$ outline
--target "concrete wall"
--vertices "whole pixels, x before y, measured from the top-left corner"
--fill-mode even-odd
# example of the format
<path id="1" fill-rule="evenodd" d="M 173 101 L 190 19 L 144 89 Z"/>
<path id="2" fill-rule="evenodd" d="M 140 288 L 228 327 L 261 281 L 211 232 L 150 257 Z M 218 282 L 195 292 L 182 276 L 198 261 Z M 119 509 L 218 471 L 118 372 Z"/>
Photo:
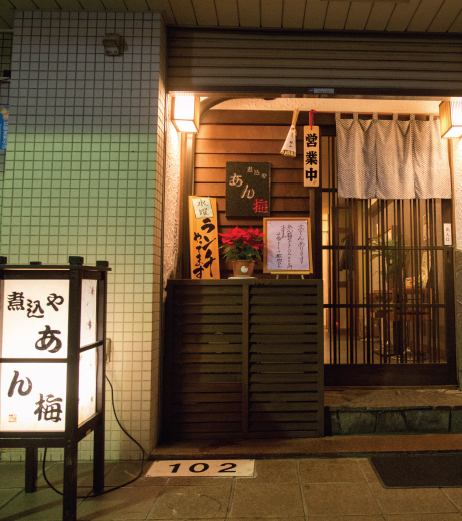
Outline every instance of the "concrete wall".
<path id="1" fill-rule="evenodd" d="M 108 336 L 112 342 L 112 353 L 107 372 L 115 388 L 115 405 L 123 425 L 148 450 L 156 443 L 157 435 L 161 285 L 161 261 L 166 53 L 166 33 L 162 15 L 153 13 L 77 13 L 17 12 L 13 39 L 9 134 L 1 201 L 1 254 L 7 256 L 10 263 L 26 263 L 37 260 L 47 263 L 67 263 L 69 254 L 83 256 L 87 265 L 106 259 L 112 268 L 108 291 Z M 139 459 L 140 451 L 120 430 L 110 410 L 110 397 L 107 393 L 106 458 L 111 459 Z M 125 37 L 126 48 L 122 56 L 105 57 L 102 43 L 105 33 L 117 32 Z M 91 459 L 91 441 L 80 443 L 80 459 Z M 21 459 L 23 451 L 2 451 L 2 459 Z M 50 457 L 59 460 L 63 451 L 55 450 Z"/>

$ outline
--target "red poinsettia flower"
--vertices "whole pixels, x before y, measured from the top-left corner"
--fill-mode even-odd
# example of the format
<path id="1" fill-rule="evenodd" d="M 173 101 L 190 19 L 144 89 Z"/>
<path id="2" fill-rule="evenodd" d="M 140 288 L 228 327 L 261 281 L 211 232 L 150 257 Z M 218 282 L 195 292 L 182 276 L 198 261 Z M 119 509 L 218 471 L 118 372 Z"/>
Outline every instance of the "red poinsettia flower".
<path id="1" fill-rule="evenodd" d="M 252 261 L 256 258 L 261 260 L 260 250 L 264 247 L 263 240 L 264 234 L 260 233 L 258 228 L 253 230 L 251 226 L 247 231 L 236 226 L 233 230 L 230 228 L 225 234 L 219 234 L 222 238 L 223 245 L 219 248 L 224 248 L 224 253 L 226 260 L 241 260 L 246 259 Z"/>

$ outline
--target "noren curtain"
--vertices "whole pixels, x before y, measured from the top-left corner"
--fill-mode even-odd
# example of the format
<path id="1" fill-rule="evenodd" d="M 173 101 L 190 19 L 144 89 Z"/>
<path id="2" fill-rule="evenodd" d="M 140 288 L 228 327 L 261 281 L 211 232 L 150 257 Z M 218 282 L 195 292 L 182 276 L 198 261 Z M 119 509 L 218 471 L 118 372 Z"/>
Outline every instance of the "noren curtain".
<path id="1" fill-rule="evenodd" d="M 338 164 L 338 196 L 343 198 L 378 199 L 410 199 L 451 198 L 451 180 L 447 142 L 441 138 L 439 120 L 430 115 L 428 121 L 416 120 L 413 114 L 408 121 L 399 121 L 395 113 L 392 120 L 379 120 L 376 113 L 372 115 L 372 120 L 360 120 L 357 113 L 353 114 L 353 119 L 341 119 L 340 113 L 336 113 Z"/>

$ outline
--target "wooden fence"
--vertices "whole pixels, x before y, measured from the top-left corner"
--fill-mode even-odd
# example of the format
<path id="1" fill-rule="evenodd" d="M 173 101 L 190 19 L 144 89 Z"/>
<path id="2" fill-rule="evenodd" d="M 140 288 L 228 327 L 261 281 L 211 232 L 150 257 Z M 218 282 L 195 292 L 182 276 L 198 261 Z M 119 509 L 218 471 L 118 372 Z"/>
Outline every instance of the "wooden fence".
<path id="1" fill-rule="evenodd" d="M 322 280 L 268 280 L 250 279 L 246 280 L 218 280 L 206 281 L 170 280 L 167 289 L 166 325 L 163 380 L 164 384 L 163 417 L 163 440 L 314 437 L 323 436 L 324 428 L 323 391 L 323 370 Z"/>

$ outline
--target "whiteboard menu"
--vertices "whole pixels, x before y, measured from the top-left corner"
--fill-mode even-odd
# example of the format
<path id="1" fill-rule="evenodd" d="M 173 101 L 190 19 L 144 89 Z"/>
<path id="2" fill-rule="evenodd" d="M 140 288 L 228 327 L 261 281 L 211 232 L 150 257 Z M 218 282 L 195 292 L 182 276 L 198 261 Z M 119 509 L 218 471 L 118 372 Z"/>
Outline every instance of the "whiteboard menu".
<path id="1" fill-rule="evenodd" d="M 291 218 L 266 218 L 264 221 L 264 231 L 265 235 L 264 240 L 265 245 L 264 250 L 264 272 L 276 274 L 307 274 L 312 273 L 311 236 L 310 218 L 295 219 Z"/>

